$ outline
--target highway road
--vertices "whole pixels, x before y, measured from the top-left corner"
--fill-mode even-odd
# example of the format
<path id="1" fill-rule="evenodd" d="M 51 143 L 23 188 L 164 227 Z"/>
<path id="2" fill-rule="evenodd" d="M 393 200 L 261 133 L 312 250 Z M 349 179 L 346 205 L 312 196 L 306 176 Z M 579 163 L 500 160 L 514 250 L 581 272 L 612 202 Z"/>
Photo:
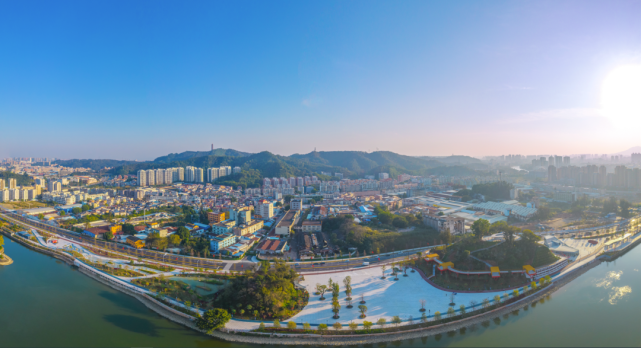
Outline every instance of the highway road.
<path id="1" fill-rule="evenodd" d="M 248 269 L 252 269 L 256 266 L 254 262 L 243 260 L 219 260 L 213 259 L 192 257 L 145 249 L 137 249 L 124 244 L 103 241 L 88 237 L 82 236 L 78 233 L 51 226 L 11 213 L 3 213 L 2 216 L 8 220 L 40 231 L 54 233 L 71 241 L 93 247 L 106 252 L 117 253 L 124 257 L 133 258 L 141 258 L 155 261 L 171 265 L 178 268 L 187 267 L 205 268 L 211 270 L 242 271 Z"/>

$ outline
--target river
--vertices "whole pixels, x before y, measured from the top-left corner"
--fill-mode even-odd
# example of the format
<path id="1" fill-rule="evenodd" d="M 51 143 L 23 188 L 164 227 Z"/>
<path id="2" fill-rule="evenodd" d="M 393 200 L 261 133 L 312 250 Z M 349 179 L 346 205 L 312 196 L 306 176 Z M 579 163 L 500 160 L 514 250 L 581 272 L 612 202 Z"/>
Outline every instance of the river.
<path id="1" fill-rule="evenodd" d="M 110 288 L 85 276 L 63 262 L 28 249 L 5 238 L 6 253 L 14 259 L 14 264 L 0 268 L 0 347 L 106 347 L 156 346 L 163 347 L 193 346 L 202 347 L 244 347 L 242 345 L 216 340 L 164 319 L 133 298 Z M 391 342 L 382 346 L 580 346 L 640 346 L 641 332 L 638 328 L 639 310 L 641 306 L 641 248 L 637 248 L 615 261 L 599 265 L 534 306 L 462 331 L 420 339 Z"/>

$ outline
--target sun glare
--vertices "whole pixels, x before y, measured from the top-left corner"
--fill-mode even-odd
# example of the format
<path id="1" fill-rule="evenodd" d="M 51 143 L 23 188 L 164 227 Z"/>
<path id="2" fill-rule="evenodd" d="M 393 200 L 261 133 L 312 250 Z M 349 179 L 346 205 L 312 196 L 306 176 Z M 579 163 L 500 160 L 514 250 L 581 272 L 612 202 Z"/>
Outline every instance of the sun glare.
<path id="1" fill-rule="evenodd" d="M 641 65 L 629 65 L 619 67 L 610 73 L 603 82 L 602 91 L 602 105 L 605 115 L 609 118 L 616 124 L 623 126 L 629 126 L 641 124 Z"/>

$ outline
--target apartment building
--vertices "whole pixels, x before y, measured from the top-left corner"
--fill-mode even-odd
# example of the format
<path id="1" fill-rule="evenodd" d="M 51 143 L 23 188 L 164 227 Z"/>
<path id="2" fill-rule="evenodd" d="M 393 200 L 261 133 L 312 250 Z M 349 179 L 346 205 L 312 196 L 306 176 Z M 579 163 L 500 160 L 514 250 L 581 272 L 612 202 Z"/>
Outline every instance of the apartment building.
<path id="1" fill-rule="evenodd" d="M 303 206 L 303 204 L 302 199 L 292 199 L 290 202 L 290 209 L 295 210 L 302 210 Z"/>
<path id="2" fill-rule="evenodd" d="M 147 171 L 145 170 L 139 170 L 137 173 L 138 179 L 137 177 L 138 185 L 142 187 L 148 186 L 147 179 Z"/>
<path id="3" fill-rule="evenodd" d="M 264 200 L 261 200 L 258 205 L 257 209 L 259 216 L 260 214 L 263 219 L 269 219 L 273 217 L 273 206 L 272 202 Z"/>

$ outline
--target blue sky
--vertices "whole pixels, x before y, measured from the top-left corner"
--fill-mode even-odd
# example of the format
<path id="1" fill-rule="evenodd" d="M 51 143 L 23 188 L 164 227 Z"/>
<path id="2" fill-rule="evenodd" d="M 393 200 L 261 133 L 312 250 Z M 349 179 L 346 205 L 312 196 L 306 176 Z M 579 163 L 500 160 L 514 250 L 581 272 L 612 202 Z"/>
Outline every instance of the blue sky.
<path id="1" fill-rule="evenodd" d="M 0 118 L 3 130 L 0 140 L 0 156 L 48 156 L 67 158 L 151 159 L 172 152 L 209 149 L 211 145 L 251 152 L 267 150 L 278 154 L 305 153 L 314 150 L 388 150 L 410 155 L 465 155 L 611 153 L 641 144 L 634 133 L 617 128 L 599 112 L 601 85 L 608 73 L 620 65 L 641 64 L 641 2 L 637 1 L 194 1 L 0 1 Z"/>

